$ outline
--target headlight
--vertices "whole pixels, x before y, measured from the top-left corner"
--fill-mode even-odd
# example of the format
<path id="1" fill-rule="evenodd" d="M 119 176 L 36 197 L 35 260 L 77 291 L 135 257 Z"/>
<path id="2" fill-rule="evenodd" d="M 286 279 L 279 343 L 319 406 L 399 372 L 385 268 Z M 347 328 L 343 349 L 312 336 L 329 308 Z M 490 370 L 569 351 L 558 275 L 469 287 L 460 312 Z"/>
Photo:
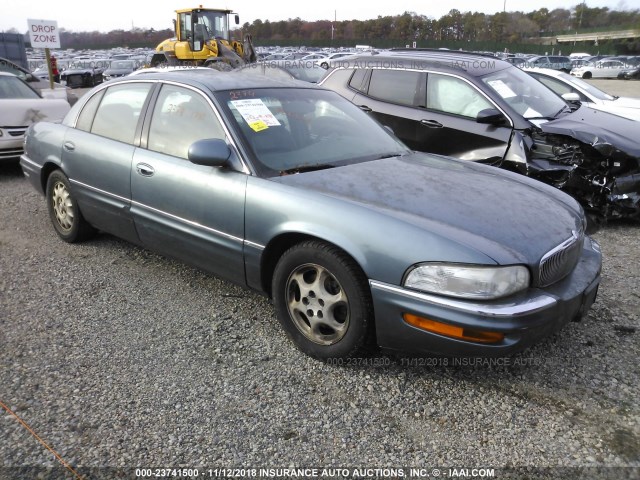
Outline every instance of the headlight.
<path id="1" fill-rule="evenodd" d="M 529 287 L 530 282 L 530 275 L 528 269 L 523 266 L 514 266 L 496 267 L 434 263 L 415 265 L 406 276 L 404 282 L 405 287 L 430 293 L 470 299 L 488 300 L 504 297 Z"/>

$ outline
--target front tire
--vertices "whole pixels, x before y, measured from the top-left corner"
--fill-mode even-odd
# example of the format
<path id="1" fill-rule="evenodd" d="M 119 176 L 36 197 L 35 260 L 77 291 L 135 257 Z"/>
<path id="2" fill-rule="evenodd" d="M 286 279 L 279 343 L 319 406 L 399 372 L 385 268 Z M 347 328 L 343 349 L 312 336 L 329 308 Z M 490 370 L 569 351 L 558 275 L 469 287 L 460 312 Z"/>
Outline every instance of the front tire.
<path id="1" fill-rule="evenodd" d="M 592 77 L 592 73 L 590 72 L 585 72 L 582 77 L 584 79 L 591 79 Z"/>
<path id="2" fill-rule="evenodd" d="M 48 177 L 46 189 L 46 196 L 48 207 L 49 216 L 55 230 L 61 239 L 69 243 L 73 243 L 85 240 L 95 235 L 96 231 L 83 217 L 73 196 L 68 178 L 60 170 L 56 170 Z"/>
<path id="3" fill-rule="evenodd" d="M 273 298 L 279 320 L 287 334 L 301 351 L 317 359 L 346 358 L 355 356 L 368 342 L 373 320 L 373 306 L 366 276 L 352 258 L 336 247 L 320 241 L 304 241 L 292 247 L 281 256 L 273 275 Z"/>

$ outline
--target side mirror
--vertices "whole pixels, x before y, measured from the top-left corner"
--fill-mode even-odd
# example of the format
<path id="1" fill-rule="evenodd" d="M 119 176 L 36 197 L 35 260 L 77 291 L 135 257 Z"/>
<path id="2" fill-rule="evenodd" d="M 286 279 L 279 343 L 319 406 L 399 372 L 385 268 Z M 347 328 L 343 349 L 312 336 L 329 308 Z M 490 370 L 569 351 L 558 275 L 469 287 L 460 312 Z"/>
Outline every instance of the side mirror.
<path id="1" fill-rule="evenodd" d="M 562 94 L 562 98 L 567 102 L 573 104 L 577 104 L 579 105 L 581 103 L 580 98 L 578 94 L 573 92 L 567 92 L 569 93 Z"/>
<path id="2" fill-rule="evenodd" d="M 220 139 L 203 139 L 195 142 L 188 148 L 188 159 L 193 163 L 199 165 L 215 167 L 222 167 L 228 165 L 228 162 L 231 155 L 231 150 L 224 140 Z"/>
<path id="3" fill-rule="evenodd" d="M 236 14 L 235 17 L 235 23 L 237 26 L 240 22 L 240 19 L 238 14 Z"/>
<path id="4" fill-rule="evenodd" d="M 497 126 L 506 123 L 506 119 L 504 115 L 498 110 L 494 108 L 486 108 L 477 113 L 476 120 L 477 123 L 494 125 Z"/>

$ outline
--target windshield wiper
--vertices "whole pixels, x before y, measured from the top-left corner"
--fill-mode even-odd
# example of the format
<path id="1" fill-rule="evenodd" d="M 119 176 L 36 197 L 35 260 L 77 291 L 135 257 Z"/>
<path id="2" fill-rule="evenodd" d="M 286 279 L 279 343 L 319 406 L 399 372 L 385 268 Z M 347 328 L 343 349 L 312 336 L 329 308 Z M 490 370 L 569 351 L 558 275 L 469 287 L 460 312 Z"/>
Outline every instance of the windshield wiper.
<path id="1" fill-rule="evenodd" d="M 562 113 L 567 109 L 569 109 L 569 112 L 571 112 L 571 108 L 566 105 L 559 110 L 559 111 L 554 114 L 552 118 L 557 118 L 558 115 Z"/>
<path id="2" fill-rule="evenodd" d="M 333 168 L 335 167 L 335 165 L 325 164 L 317 164 L 315 165 L 306 165 L 295 167 L 289 169 L 283 170 L 279 172 L 280 176 L 295 174 L 307 172 Z"/>
<path id="3" fill-rule="evenodd" d="M 374 158 L 373 160 L 378 160 L 396 157 L 400 157 L 404 155 L 406 153 L 387 153 L 389 154 L 384 154 Z"/>

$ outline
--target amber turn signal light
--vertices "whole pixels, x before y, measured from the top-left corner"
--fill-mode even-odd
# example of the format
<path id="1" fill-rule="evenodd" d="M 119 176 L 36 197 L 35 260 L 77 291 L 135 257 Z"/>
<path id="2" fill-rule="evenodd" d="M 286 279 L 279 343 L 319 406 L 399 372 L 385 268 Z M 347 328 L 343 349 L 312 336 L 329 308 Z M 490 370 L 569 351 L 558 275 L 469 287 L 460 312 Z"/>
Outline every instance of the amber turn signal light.
<path id="1" fill-rule="evenodd" d="M 499 332 L 479 331 L 455 326 L 410 314 L 406 313 L 402 315 L 405 322 L 417 328 L 449 337 L 477 343 L 496 343 L 501 342 L 504 338 L 504 334 Z"/>

